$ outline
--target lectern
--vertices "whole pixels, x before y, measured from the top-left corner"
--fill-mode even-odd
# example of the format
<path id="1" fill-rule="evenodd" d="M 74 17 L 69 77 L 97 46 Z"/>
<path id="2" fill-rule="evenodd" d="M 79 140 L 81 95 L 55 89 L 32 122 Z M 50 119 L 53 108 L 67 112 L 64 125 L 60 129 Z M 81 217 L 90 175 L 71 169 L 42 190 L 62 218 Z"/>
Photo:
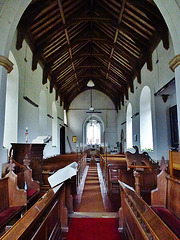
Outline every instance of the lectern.
<path id="1" fill-rule="evenodd" d="M 17 162 L 21 164 L 23 164 L 23 160 L 25 159 L 27 153 L 27 155 L 30 161 L 30 167 L 32 170 L 32 176 L 34 180 L 38 180 L 41 184 L 42 182 L 42 173 L 43 155 L 43 151 L 46 144 L 38 144 L 34 143 L 30 144 L 26 143 L 11 143 L 13 150 L 13 159 Z"/>

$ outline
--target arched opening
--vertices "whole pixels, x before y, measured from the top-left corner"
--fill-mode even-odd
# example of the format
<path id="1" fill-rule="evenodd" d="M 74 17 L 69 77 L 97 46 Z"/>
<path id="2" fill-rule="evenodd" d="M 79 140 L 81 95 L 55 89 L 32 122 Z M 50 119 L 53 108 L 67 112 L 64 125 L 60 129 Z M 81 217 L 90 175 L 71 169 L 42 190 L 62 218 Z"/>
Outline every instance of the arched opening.
<path id="1" fill-rule="evenodd" d="M 85 121 L 83 125 L 83 146 L 91 147 L 93 145 L 100 145 L 104 144 L 102 143 L 103 139 L 104 125 L 102 121 L 98 116 L 93 115 L 89 117 L 85 120 Z"/>
<path id="2" fill-rule="evenodd" d="M 152 121 L 151 102 L 151 91 L 149 87 L 147 86 L 145 86 L 142 90 L 140 97 L 140 144 L 141 150 L 153 150 L 153 142 L 152 125 Z"/>
<path id="3" fill-rule="evenodd" d="M 133 144 L 132 139 L 132 108 L 131 103 L 129 103 L 127 108 L 126 119 L 126 145 L 127 149 L 132 148 Z"/>
<path id="4" fill-rule="evenodd" d="M 64 112 L 64 124 L 67 125 L 67 113 L 65 109 Z"/>
<path id="5" fill-rule="evenodd" d="M 6 95 L 6 99 L 5 118 L 5 122 L 4 135 L 3 146 L 9 151 L 12 142 L 17 142 L 18 136 L 18 97 L 19 77 L 19 73 L 17 63 L 11 51 L 9 57 L 10 61 L 14 63 L 14 67 L 12 72 L 11 73 L 7 75 L 7 80 Z"/>
<path id="6" fill-rule="evenodd" d="M 53 147 L 57 147 L 57 110 L 55 102 L 53 102 L 52 105 L 52 113 L 53 117 L 52 122 L 52 145 Z"/>
<path id="7" fill-rule="evenodd" d="M 98 144 L 98 146 L 101 142 L 101 130 L 100 123 L 96 120 L 94 119 L 90 119 L 86 126 L 86 144 L 89 145 L 93 145 Z"/>

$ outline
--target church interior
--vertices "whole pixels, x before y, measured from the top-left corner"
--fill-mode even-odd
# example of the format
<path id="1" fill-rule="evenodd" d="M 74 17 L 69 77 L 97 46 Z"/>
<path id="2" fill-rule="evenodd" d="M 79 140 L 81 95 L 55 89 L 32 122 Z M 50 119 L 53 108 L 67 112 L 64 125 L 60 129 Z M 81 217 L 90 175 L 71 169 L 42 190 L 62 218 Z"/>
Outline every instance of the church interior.
<path id="1" fill-rule="evenodd" d="M 156 240 L 180 240 L 180 153 L 179 146 L 180 124 L 180 0 L 57 0 L 0 0 L 0 32 L 1 36 L 0 53 L 0 200 L 0 239 L 45 240 Z"/>

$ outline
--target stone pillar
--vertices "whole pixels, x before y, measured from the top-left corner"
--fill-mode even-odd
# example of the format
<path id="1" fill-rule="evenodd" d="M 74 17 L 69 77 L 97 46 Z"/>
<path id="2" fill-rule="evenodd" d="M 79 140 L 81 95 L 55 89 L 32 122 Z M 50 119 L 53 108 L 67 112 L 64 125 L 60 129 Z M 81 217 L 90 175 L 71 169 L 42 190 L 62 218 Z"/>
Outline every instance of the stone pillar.
<path id="1" fill-rule="evenodd" d="M 180 54 L 177 55 L 171 60 L 169 64 L 172 71 L 175 72 L 175 78 L 176 94 L 177 110 L 178 122 L 179 136 L 180 138 Z M 179 147 L 180 149 L 180 146 Z"/>
<path id="2" fill-rule="evenodd" d="M 0 57 L 0 155 L 2 158 L 3 154 L 3 146 L 4 130 L 5 112 L 5 107 L 6 95 L 6 91 L 7 73 L 11 72 L 13 68 L 13 64 L 7 57 L 1 56 Z M 2 160 L 1 158 L 0 169 L 0 176 L 1 178 L 2 168 Z"/>

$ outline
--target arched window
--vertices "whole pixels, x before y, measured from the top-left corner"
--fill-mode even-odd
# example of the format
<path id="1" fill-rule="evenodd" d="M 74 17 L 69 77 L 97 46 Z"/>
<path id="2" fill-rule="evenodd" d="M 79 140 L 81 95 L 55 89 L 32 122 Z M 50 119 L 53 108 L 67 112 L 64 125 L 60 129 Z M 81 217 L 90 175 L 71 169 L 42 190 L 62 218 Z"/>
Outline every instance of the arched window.
<path id="1" fill-rule="evenodd" d="M 47 102 L 46 95 L 44 91 L 45 90 L 41 90 L 39 98 L 39 135 L 43 135 L 42 136 L 47 134 Z"/>
<path id="2" fill-rule="evenodd" d="M 52 146 L 55 147 L 57 146 L 57 110 L 55 102 L 53 102 L 52 105 L 52 117 L 53 115 L 52 124 Z"/>
<path id="3" fill-rule="evenodd" d="M 126 139 L 127 149 L 132 148 L 133 143 L 132 140 L 132 107 L 130 103 L 129 103 L 127 108 L 126 123 Z"/>
<path id="4" fill-rule="evenodd" d="M 93 144 L 100 144 L 101 142 L 101 129 L 100 124 L 97 120 L 93 119 L 90 119 L 86 126 L 86 143 L 87 145 L 91 144 L 95 145 Z"/>
<path id="5" fill-rule="evenodd" d="M 67 114 L 65 109 L 64 111 L 64 124 L 68 125 L 67 124 Z"/>
<path id="6" fill-rule="evenodd" d="M 140 142 L 141 150 L 153 150 L 153 142 L 152 125 L 152 121 L 151 102 L 151 91 L 149 87 L 147 86 L 145 86 L 142 90 L 140 98 Z"/>
<path id="7" fill-rule="evenodd" d="M 12 142 L 17 142 L 18 136 L 18 97 L 19 77 L 19 73 L 17 64 L 12 52 L 10 52 L 9 59 L 14 63 L 14 67 L 12 72 L 7 75 L 6 97 L 5 119 L 4 137 L 3 146 L 7 148 L 9 150 Z M 13 118 L 13 122 L 12 120 Z"/>

